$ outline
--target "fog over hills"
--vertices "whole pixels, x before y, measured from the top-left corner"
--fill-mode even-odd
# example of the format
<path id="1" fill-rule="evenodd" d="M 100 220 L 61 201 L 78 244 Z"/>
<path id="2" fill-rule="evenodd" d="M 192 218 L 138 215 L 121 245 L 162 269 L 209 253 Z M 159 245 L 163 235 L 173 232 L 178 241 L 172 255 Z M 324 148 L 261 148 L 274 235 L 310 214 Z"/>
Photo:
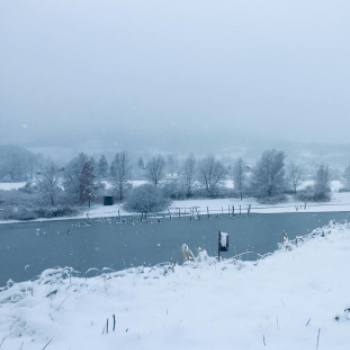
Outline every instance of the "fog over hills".
<path id="1" fill-rule="evenodd" d="M 0 3 L 0 144 L 14 143 L 58 157 L 81 150 L 97 153 L 125 149 L 135 154 L 159 153 L 198 154 L 216 153 L 224 157 L 242 152 L 248 158 L 255 158 L 264 149 L 272 147 L 285 150 L 290 158 L 322 159 L 341 166 L 349 161 L 348 137 L 350 106 L 348 100 L 350 89 L 350 47 L 347 42 L 350 35 L 349 2 L 311 1 L 307 2 L 299 0 L 287 3 L 275 0 L 242 2 L 225 0 L 218 2 L 181 0 L 169 3 L 160 0 L 142 1 L 103 1 L 33 0 L 29 1 L 5 0 Z"/>

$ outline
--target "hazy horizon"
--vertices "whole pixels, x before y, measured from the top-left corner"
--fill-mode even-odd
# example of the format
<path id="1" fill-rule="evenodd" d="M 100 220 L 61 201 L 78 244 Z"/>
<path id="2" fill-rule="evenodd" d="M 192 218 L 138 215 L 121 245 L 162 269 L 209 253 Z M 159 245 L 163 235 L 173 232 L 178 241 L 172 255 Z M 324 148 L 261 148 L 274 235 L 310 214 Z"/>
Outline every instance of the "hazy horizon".
<path id="1" fill-rule="evenodd" d="M 349 67 L 350 51 L 347 41 L 350 36 L 349 2 L 306 1 L 283 2 L 275 0 L 242 2 L 225 0 L 220 2 L 202 1 L 103 1 L 33 0 L 29 1 L 3 0 L 0 6 L 0 144 L 14 143 L 31 148 L 58 148 L 80 149 L 86 147 L 128 149 L 135 151 L 162 151 L 172 153 L 213 153 L 241 147 L 278 147 L 288 144 L 324 143 L 329 144 L 348 144 L 350 73 Z"/>

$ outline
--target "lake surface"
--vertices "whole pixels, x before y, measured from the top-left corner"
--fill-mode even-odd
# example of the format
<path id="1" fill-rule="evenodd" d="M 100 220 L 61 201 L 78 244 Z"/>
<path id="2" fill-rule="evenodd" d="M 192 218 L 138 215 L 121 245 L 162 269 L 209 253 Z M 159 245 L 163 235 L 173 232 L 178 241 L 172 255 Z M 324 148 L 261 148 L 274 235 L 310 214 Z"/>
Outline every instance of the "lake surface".
<path id="1" fill-rule="evenodd" d="M 178 218 L 149 222 L 120 222 L 115 219 L 104 219 L 92 220 L 90 227 L 88 220 L 73 220 L 30 222 L 0 225 L 0 286 L 4 286 L 9 279 L 18 282 L 34 278 L 47 268 L 69 266 L 83 273 L 92 267 L 100 269 L 107 267 L 117 270 L 140 265 L 148 266 L 164 262 L 183 263 L 181 244 L 186 243 L 195 254 L 198 247 L 206 249 L 209 255 L 217 256 L 217 235 L 219 230 L 230 234 L 230 251 L 220 253 L 224 257 L 229 257 L 248 251 L 264 254 L 274 251 L 282 240 L 282 230 L 286 230 L 290 239 L 309 233 L 314 229 L 328 224 L 331 219 L 338 221 L 350 218 L 350 212 L 331 212 L 329 213 L 294 213 L 272 214 L 254 214 L 250 217 L 244 216 L 231 217 L 227 215 L 208 218 L 204 216 L 200 219 Z"/>

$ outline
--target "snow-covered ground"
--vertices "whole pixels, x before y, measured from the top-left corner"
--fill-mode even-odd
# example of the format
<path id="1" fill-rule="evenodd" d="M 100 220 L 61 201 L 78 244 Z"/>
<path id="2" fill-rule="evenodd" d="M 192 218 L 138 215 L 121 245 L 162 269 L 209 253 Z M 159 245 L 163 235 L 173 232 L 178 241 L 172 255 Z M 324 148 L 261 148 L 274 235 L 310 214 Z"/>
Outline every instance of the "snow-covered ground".
<path id="1" fill-rule="evenodd" d="M 233 205 L 235 209 L 235 213 L 239 213 L 239 208 L 241 205 L 242 212 L 246 213 L 248 205 L 251 205 L 251 213 L 271 213 L 306 212 L 319 212 L 342 211 L 350 211 L 350 193 L 342 192 L 338 192 L 341 185 L 339 181 L 332 181 L 332 201 L 324 203 L 307 203 L 305 209 L 305 203 L 292 200 L 274 205 L 267 205 L 259 204 L 255 198 L 243 198 L 243 200 L 236 198 L 210 199 L 201 199 L 177 200 L 172 202 L 170 209 L 177 212 L 180 207 L 181 213 L 188 212 L 195 207 L 202 214 L 206 214 L 208 209 L 211 214 L 231 211 Z M 82 210 L 81 213 L 73 217 L 62 217 L 51 219 L 38 219 L 35 221 L 56 220 L 75 219 L 94 218 L 113 217 L 129 215 L 141 215 L 124 211 L 122 204 L 116 204 L 112 206 L 105 206 L 101 205 L 93 205 L 90 209 Z M 142 185 L 145 181 L 134 181 L 131 183 L 135 186 Z M 0 221 L 0 225 L 2 223 L 18 222 L 16 221 Z M 163 213 L 168 214 L 167 210 Z"/>
<path id="2" fill-rule="evenodd" d="M 127 182 L 133 186 L 131 187 L 137 187 L 147 183 L 147 181 L 143 180 L 130 180 L 132 181 Z M 105 185 L 106 189 L 110 189 L 114 187 L 113 186 L 109 181 L 103 180 L 105 181 L 100 181 Z"/>
<path id="3" fill-rule="evenodd" d="M 305 209 L 305 203 L 296 201 L 289 201 L 285 203 L 281 203 L 274 205 L 266 205 L 260 204 L 253 198 L 243 198 L 242 201 L 236 198 L 212 199 L 199 199 L 181 200 L 173 201 L 170 209 L 176 211 L 180 208 L 182 212 L 189 212 L 190 208 L 196 207 L 201 214 L 206 214 L 208 207 L 211 214 L 223 212 L 226 213 L 232 210 L 233 205 L 235 209 L 235 213 L 239 213 L 239 207 L 241 206 L 242 212 L 246 213 L 248 205 L 252 206 L 251 213 L 276 213 L 301 212 L 319 212 L 342 211 L 350 211 L 350 193 L 345 193 L 334 192 L 332 195 L 332 201 L 325 203 L 307 203 Z M 78 218 L 86 218 L 88 212 L 90 218 L 105 217 L 114 217 L 120 215 L 133 215 L 130 213 L 126 212 L 120 204 L 116 204 L 108 207 L 100 205 L 94 206 L 88 211 L 83 212 Z"/>
<path id="4" fill-rule="evenodd" d="M 347 271 L 350 261 L 350 230 L 348 224 L 332 224 L 316 231 L 297 247 L 291 243 L 291 250 L 283 248 L 256 263 L 229 259 L 218 263 L 203 252 L 197 262 L 189 262 L 182 266 L 162 266 L 151 268 L 134 268 L 119 272 L 106 271 L 98 277 L 89 279 L 72 277 L 60 269 L 45 271 L 37 281 L 19 283 L 0 293 L 0 346 L 2 350 L 17 349 L 46 349 L 51 350 L 140 349 L 145 350 L 170 349 L 274 349 L 278 350 L 341 349 L 348 350 L 350 342 L 350 282 Z M 115 332 L 113 328 L 113 315 L 115 315 Z M 108 318 L 108 334 L 106 328 Z"/>
<path id="5" fill-rule="evenodd" d="M 25 186 L 26 183 L 24 182 L 21 182 L 17 183 L 0 183 L 0 190 L 11 190 L 15 189 L 16 190 L 20 188 Z"/>

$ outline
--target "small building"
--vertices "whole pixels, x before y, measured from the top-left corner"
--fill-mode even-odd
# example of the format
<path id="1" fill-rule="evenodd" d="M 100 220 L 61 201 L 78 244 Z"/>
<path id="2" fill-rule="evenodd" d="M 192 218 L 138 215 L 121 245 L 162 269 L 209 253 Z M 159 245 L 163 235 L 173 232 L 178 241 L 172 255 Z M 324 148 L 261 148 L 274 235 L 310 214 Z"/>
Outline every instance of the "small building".
<path id="1" fill-rule="evenodd" d="M 110 206 L 114 204 L 113 196 L 104 196 L 104 206 Z"/>

